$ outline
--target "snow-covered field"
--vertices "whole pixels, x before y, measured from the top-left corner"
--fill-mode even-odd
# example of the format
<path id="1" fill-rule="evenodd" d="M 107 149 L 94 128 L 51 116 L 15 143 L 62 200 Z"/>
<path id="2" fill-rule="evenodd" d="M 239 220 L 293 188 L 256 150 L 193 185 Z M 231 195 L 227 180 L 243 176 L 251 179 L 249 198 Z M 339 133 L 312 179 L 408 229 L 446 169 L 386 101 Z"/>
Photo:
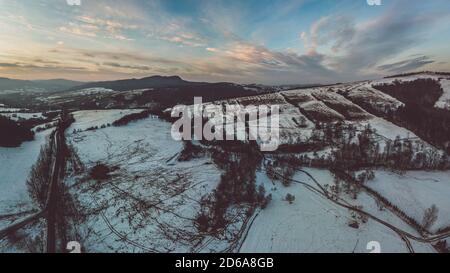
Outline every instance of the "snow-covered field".
<path id="1" fill-rule="evenodd" d="M 376 178 L 372 181 L 368 182 L 367 186 L 380 193 L 392 203 L 397 206 L 409 216 L 414 218 L 418 223 L 422 223 L 425 210 L 435 204 L 439 210 L 436 223 L 431 227 L 431 231 L 434 232 L 441 228 L 450 226 L 450 172 L 436 172 L 414 171 L 409 171 L 402 175 L 386 171 L 376 171 Z"/>
<path id="2" fill-rule="evenodd" d="M 0 106 L 0 112 L 2 113 L 6 113 L 19 112 L 24 110 L 28 110 L 26 109 L 18 108 L 14 108 L 2 106 Z"/>
<path id="3" fill-rule="evenodd" d="M 214 237 L 200 234 L 194 224 L 194 220 L 200 210 L 200 199 L 214 190 L 220 180 L 221 171 L 207 157 L 195 159 L 185 162 L 178 162 L 176 159 L 183 146 L 181 142 L 174 141 L 171 137 L 171 124 L 155 118 L 149 118 L 134 122 L 122 127 L 109 127 L 92 131 L 74 133 L 69 129 L 67 133 L 68 142 L 73 146 L 85 167 L 85 172 L 71 175 L 65 180 L 79 207 L 79 213 L 87 215 L 87 219 L 78 225 L 77 229 L 83 239 L 83 245 L 88 252 L 161 252 L 218 251 L 229 246 L 228 240 L 239 230 L 241 220 L 237 219 L 235 224 L 224 237 Z M 103 112 L 104 119 L 99 118 L 96 112 L 83 112 L 81 119 L 73 124 L 73 128 L 88 127 L 110 120 L 110 116 Z M 98 163 L 105 164 L 114 169 L 109 180 L 103 182 L 90 179 L 88 171 Z"/>
<path id="4" fill-rule="evenodd" d="M 65 93 L 60 95 L 53 95 L 45 98 L 45 100 L 53 100 L 70 97 L 83 96 L 88 96 L 92 95 L 103 94 L 114 93 L 115 91 L 111 89 L 109 89 L 97 87 L 98 88 L 87 88 L 74 91 L 73 91 L 69 93 Z"/>
<path id="5" fill-rule="evenodd" d="M 102 88 L 98 88 L 98 87 L 96 88 L 89 88 L 78 90 L 74 92 L 71 93 L 72 96 L 83 95 L 91 95 L 104 93 L 108 93 L 115 92 L 114 90 L 110 89 Z"/>
<path id="6" fill-rule="evenodd" d="M 8 117 L 13 120 L 16 121 L 22 120 L 37 119 L 42 119 L 44 118 L 42 114 L 43 113 L 29 113 L 15 112 L 13 113 L 0 113 L 0 115 Z"/>
<path id="7" fill-rule="evenodd" d="M 272 193 L 273 199 L 266 209 L 262 210 L 255 219 L 241 248 L 241 252 L 275 252 L 289 253 L 342 252 L 347 253 L 354 252 L 367 253 L 371 251 L 366 247 L 370 241 L 380 242 L 381 252 L 408 252 L 406 245 L 394 231 L 370 219 L 365 223 L 359 222 L 359 229 L 351 228 L 348 224 L 354 220 L 349 210 L 338 206 L 326 199 L 308 190 L 302 185 L 294 183 L 286 188 L 278 182 L 273 183 L 265 174 L 260 172 L 257 176 L 258 182 L 264 185 L 268 193 Z M 375 201 L 369 196 L 363 192 L 358 195 L 358 200 L 346 200 L 357 205 L 362 205 L 363 209 L 392 224 L 404 230 L 414 234 L 414 232 L 410 227 L 386 210 L 380 212 Z M 305 168 L 319 183 L 333 185 L 333 178 L 328 171 L 309 168 Z M 412 242 L 416 252 L 433 252 L 432 246 L 424 244 Z M 302 173 L 297 173 L 293 178 L 313 186 L 315 185 L 309 177 Z M 295 195 L 295 201 L 291 204 L 284 200 L 287 193 Z"/>
<path id="8" fill-rule="evenodd" d="M 414 133 L 402 127 L 396 125 L 384 119 L 376 117 L 372 118 L 372 119 L 359 123 L 363 126 L 370 124 L 370 126 L 374 129 L 376 129 L 376 133 L 382 136 L 387 139 L 391 140 L 395 140 L 397 136 L 401 138 L 402 139 L 414 139 L 418 138 Z"/>
<path id="9" fill-rule="evenodd" d="M 374 108 L 380 111 L 385 111 L 385 109 L 392 109 L 392 110 L 396 109 L 404 104 L 398 100 L 393 97 L 378 90 L 373 88 L 371 83 L 368 83 L 354 87 L 351 87 L 345 91 L 346 96 L 353 101 L 362 101 L 370 103 Z"/>
<path id="10" fill-rule="evenodd" d="M 73 117 L 74 117 L 76 121 L 68 130 L 70 133 L 74 130 L 85 130 L 92 127 L 100 127 L 104 125 L 110 124 L 124 116 L 129 114 L 143 112 L 139 109 L 122 109 L 120 110 L 94 110 L 78 111 L 73 113 Z"/>
<path id="11" fill-rule="evenodd" d="M 52 130 L 52 129 L 40 132 L 35 135 L 35 140 L 23 143 L 20 147 L 14 148 L 6 148 L 0 147 L 0 201 L 0 214 L 14 213 L 27 210 L 34 207 L 28 193 L 26 183 L 27 178 L 33 164 L 36 162 L 42 145 L 46 143 L 48 137 Z"/>

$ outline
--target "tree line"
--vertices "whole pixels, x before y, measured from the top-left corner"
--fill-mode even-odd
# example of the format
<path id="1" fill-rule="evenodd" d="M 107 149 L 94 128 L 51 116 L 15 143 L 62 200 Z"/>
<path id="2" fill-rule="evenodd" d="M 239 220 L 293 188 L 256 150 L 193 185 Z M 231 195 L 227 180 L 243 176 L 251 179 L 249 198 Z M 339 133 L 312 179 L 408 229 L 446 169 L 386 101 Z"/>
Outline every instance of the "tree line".
<path id="1" fill-rule="evenodd" d="M 7 117 L 0 115 L 0 147 L 17 147 L 21 145 L 25 141 L 30 141 L 34 139 L 34 133 L 29 127 L 22 124 L 16 122 Z"/>

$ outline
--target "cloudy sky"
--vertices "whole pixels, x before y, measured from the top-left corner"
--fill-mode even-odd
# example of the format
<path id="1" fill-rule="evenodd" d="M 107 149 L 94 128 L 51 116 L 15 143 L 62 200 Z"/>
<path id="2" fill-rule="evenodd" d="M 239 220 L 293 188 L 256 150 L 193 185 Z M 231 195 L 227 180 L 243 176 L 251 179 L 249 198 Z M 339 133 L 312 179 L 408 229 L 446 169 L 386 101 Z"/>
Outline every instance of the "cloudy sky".
<path id="1" fill-rule="evenodd" d="M 429 70 L 450 71 L 450 4 L 448 0 L 382 0 L 382 6 L 369 6 L 366 0 L 199 0 L 81 0 L 81 6 L 71 6 L 66 3 L 75 0 L 0 0 L 0 77 L 27 79 L 63 78 L 86 81 L 118 79 L 154 75 L 178 75 L 190 80 L 272 84 L 321 83 L 357 80 L 416 70 Z"/>

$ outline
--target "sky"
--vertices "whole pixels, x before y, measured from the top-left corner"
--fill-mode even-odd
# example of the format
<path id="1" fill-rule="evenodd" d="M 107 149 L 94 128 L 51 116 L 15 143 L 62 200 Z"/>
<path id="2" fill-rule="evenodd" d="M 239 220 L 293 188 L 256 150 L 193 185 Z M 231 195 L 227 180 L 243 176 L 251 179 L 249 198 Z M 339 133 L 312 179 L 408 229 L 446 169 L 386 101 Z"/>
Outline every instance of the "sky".
<path id="1" fill-rule="evenodd" d="M 61 78 L 84 81 L 91 81 L 146 77 L 152 75 L 178 75 L 188 80 L 198 81 L 273 84 L 297 84 L 330 83 L 368 79 L 419 70 L 450 71 L 450 2 L 446 0 L 381 0 L 381 5 L 369 5 L 366 0 L 163 0 L 0 0 L 0 77 L 23 79 L 46 79 Z M 67 4 L 78 1 L 80 5 Z"/>

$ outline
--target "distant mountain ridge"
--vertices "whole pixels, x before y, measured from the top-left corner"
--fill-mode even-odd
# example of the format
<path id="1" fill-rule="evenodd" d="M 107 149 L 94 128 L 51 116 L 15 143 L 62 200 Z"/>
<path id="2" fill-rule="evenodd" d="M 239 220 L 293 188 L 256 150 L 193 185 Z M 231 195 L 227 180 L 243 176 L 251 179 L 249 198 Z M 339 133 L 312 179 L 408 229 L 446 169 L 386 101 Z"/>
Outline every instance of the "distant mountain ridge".
<path id="1" fill-rule="evenodd" d="M 178 76 L 161 76 L 157 75 L 138 79 L 129 79 L 110 81 L 93 82 L 70 88 L 70 90 L 76 90 L 90 88 L 102 88 L 111 89 L 117 91 L 122 91 L 138 89 L 157 88 L 180 87 L 193 86 L 206 85 L 209 83 L 199 82 L 192 82 L 184 80 Z"/>
<path id="2" fill-rule="evenodd" d="M 38 80 L 20 80 L 1 77 L 0 80 L 0 91 L 4 91 L 8 90 L 19 91 L 35 90 L 40 89 L 43 91 L 58 91 L 68 89 L 85 83 L 81 82 L 62 79 Z"/>

